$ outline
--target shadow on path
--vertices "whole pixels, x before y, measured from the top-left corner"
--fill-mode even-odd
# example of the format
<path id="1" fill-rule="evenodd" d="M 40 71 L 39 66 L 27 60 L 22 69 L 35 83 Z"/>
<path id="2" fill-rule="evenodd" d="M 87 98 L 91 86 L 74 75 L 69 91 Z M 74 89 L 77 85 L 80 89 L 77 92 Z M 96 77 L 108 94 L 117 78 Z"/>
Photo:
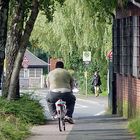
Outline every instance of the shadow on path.
<path id="1" fill-rule="evenodd" d="M 76 121 L 76 125 L 74 125 L 66 140 L 135 140 L 135 138 L 129 131 L 128 133 L 127 126 L 127 120 L 121 117 L 115 116 L 109 116 L 105 115 L 107 116 L 100 116 L 92 117 L 80 118 L 77 120 Z"/>
<path id="2" fill-rule="evenodd" d="M 108 115 L 104 116 L 88 117 L 76 118 L 75 123 L 74 125 L 66 124 L 66 131 L 62 132 L 59 132 L 58 127 L 58 122 L 56 121 L 49 121 L 46 125 L 33 127 L 32 132 L 32 136 L 27 139 L 28 140 L 135 140 L 135 138 L 129 131 L 128 133 L 127 124 L 127 120 L 121 117 L 115 116 Z"/>

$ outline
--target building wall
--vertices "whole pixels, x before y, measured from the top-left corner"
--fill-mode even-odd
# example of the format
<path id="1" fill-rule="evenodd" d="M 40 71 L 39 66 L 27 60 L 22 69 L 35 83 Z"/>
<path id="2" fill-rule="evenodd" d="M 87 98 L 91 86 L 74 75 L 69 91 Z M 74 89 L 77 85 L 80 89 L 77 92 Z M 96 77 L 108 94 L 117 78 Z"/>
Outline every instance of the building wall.
<path id="1" fill-rule="evenodd" d="M 139 113 L 140 115 L 140 108 L 139 110 L 140 106 L 140 79 L 136 79 L 135 77 L 130 76 L 126 76 L 118 74 L 117 75 L 117 89 L 116 87 L 117 91 L 117 107 L 118 113 L 124 116 L 129 118 L 137 116 Z"/>
<path id="2" fill-rule="evenodd" d="M 140 22 L 139 18 L 140 14 L 140 8 L 137 7 L 131 3 L 129 3 L 126 9 L 117 9 L 116 14 L 116 23 L 114 24 L 118 25 L 114 28 L 114 32 L 113 53 L 113 59 L 114 72 L 116 75 L 116 91 L 117 109 L 117 113 L 118 113 L 128 118 L 137 117 L 135 116 L 140 115 L 140 64 L 140 31 Z M 119 31 L 118 29 L 119 26 Z"/>
<path id="3" fill-rule="evenodd" d="M 136 16 L 134 15 L 140 16 L 140 8 L 139 8 L 136 6 L 130 3 L 129 3 L 126 9 L 126 7 L 124 8 L 118 8 L 116 12 L 116 17 L 117 19 L 126 17 L 131 16 Z"/>
<path id="4" fill-rule="evenodd" d="M 51 58 L 50 61 L 50 71 L 54 69 L 55 69 L 56 62 L 59 60 L 55 58 Z"/>
<path id="5" fill-rule="evenodd" d="M 50 60 L 50 66 L 49 70 L 51 71 L 51 70 L 55 69 L 56 62 L 59 61 L 64 61 L 60 58 L 50 58 L 49 62 Z"/>
<path id="6" fill-rule="evenodd" d="M 41 68 L 28 68 L 26 69 L 21 69 L 20 74 L 20 87 L 23 88 L 43 88 L 45 87 L 45 83 L 43 82 L 45 82 L 44 78 L 45 78 L 43 75 L 43 69 Z"/>

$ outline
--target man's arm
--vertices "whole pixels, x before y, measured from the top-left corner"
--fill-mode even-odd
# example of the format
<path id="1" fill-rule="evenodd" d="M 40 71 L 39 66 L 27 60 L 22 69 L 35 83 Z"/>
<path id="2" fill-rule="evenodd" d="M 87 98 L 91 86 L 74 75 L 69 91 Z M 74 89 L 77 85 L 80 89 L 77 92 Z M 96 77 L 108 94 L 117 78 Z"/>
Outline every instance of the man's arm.
<path id="1" fill-rule="evenodd" d="M 74 87 L 74 80 L 72 76 L 71 75 L 70 85 L 71 87 L 71 91 Z"/>

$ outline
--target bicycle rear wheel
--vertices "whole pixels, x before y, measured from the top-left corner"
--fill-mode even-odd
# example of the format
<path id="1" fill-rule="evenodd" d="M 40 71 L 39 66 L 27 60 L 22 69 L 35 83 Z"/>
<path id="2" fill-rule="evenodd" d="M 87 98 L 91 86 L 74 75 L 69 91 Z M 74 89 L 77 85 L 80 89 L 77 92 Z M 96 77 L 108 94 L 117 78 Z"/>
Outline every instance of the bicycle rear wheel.
<path id="1" fill-rule="evenodd" d="M 65 121 L 63 116 L 62 115 L 62 107 L 60 107 L 60 111 L 59 114 L 60 112 L 60 117 L 58 118 L 59 124 L 59 131 L 63 131 L 64 130 L 65 132 Z"/>
<path id="2" fill-rule="evenodd" d="M 63 129 L 65 132 L 65 121 L 63 117 L 62 121 L 63 125 Z"/>

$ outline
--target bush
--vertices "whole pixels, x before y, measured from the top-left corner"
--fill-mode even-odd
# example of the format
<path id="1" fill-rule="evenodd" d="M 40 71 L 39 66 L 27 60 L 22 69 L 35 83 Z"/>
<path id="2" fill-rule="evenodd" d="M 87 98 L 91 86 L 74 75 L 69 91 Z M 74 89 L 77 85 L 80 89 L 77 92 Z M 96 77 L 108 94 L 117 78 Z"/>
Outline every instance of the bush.
<path id="1" fill-rule="evenodd" d="M 39 103 L 39 101 L 31 98 L 31 95 L 25 94 L 18 100 L 14 101 L 9 101 L 2 99 L 0 99 L 0 110 L 2 110 L 7 114 L 11 114 L 15 115 L 15 117 L 22 119 L 20 120 L 27 122 L 25 123 L 37 124 L 41 124 L 45 122 L 45 117 L 43 112 L 44 112 L 43 108 Z"/>
<path id="2" fill-rule="evenodd" d="M 30 95 L 24 94 L 19 100 L 13 101 L 7 101 L 7 100 L 0 97 L 0 140 L 23 140 L 29 133 L 30 135 L 29 128 L 32 124 L 42 124 L 46 122 L 46 119 L 44 115 L 44 111 L 42 106 L 40 105 L 39 100 L 32 99 Z"/>
<path id="3" fill-rule="evenodd" d="M 18 117 L 17 119 L 14 115 L 10 115 L 6 116 L 8 115 L 2 116 L 1 114 L 0 121 L 0 140 L 21 140 L 25 139 L 26 136 L 30 134 L 29 131 L 29 125 L 28 127 L 27 123 L 23 123 Z"/>
<path id="4" fill-rule="evenodd" d="M 131 120 L 129 123 L 128 128 L 133 132 L 136 134 L 137 140 L 140 140 L 140 118 L 136 118 L 138 119 Z"/>

